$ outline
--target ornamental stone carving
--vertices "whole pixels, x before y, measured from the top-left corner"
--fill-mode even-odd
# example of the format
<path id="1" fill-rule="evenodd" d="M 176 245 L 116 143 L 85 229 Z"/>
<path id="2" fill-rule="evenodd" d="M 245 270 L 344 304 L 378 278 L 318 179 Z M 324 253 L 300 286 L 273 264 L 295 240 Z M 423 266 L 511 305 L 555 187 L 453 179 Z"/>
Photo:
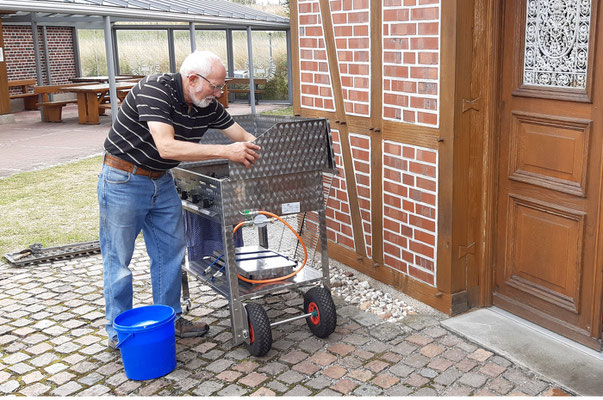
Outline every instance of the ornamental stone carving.
<path id="1" fill-rule="evenodd" d="M 586 85 L 591 16 L 591 0 L 528 0 L 526 19 L 523 85 L 584 89 Z"/>

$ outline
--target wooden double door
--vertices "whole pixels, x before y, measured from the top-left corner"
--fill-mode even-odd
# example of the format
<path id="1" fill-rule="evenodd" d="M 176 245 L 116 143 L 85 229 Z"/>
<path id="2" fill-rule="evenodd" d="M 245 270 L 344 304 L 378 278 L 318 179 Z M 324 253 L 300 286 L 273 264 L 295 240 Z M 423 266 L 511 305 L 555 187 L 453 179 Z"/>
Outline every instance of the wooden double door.
<path id="1" fill-rule="evenodd" d="M 603 24 L 598 0 L 506 0 L 503 9 L 499 137 L 495 265 L 495 283 L 493 301 L 495 305 L 593 348 L 601 348 L 603 236 L 602 186 L 603 120 L 602 100 L 603 88 Z"/>

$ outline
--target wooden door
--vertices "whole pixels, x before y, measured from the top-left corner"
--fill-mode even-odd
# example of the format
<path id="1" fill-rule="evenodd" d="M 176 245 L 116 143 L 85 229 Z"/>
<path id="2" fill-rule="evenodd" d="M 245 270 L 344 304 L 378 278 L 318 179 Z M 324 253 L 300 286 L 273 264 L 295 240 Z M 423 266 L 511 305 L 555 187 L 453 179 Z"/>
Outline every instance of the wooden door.
<path id="1" fill-rule="evenodd" d="M 495 283 L 494 304 L 513 313 L 589 346 L 600 349 L 601 303 L 600 215 L 602 170 L 601 161 L 603 128 L 602 124 L 601 95 L 603 88 L 603 27 L 597 13 L 597 0 L 507 0 L 504 6 L 499 148 Z"/>

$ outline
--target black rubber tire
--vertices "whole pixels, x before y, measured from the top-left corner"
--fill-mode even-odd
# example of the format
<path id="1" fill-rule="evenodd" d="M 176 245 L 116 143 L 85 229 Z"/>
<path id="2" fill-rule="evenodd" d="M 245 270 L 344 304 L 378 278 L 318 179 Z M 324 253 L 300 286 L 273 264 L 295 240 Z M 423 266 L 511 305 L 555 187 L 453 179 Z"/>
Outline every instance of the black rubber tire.
<path id="1" fill-rule="evenodd" d="M 269 318 L 261 305 L 250 303 L 245 306 L 247 312 L 249 325 L 250 343 L 246 343 L 246 347 L 250 354 L 257 357 L 263 356 L 271 349 L 272 343 L 272 335 Z"/>
<path id="2" fill-rule="evenodd" d="M 307 317 L 306 320 L 308 326 L 314 335 L 320 338 L 326 338 L 335 330 L 337 323 L 337 317 L 335 305 L 329 290 L 321 286 L 316 286 L 307 291 L 304 296 L 304 309 L 305 313 L 309 313 L 316 309 L 318 313 L 318 317 Z"/>

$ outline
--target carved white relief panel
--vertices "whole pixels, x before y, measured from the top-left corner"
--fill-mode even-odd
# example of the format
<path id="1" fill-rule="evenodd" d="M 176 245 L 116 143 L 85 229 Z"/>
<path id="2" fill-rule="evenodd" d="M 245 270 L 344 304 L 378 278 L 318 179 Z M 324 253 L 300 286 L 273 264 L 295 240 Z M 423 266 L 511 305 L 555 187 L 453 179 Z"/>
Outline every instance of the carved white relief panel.
<path id="1" fill-rule="evenodd" d="M 527 0 L 523 85 L 585 89 L 587 78 L 591 16 L 591 0 Z"/>

